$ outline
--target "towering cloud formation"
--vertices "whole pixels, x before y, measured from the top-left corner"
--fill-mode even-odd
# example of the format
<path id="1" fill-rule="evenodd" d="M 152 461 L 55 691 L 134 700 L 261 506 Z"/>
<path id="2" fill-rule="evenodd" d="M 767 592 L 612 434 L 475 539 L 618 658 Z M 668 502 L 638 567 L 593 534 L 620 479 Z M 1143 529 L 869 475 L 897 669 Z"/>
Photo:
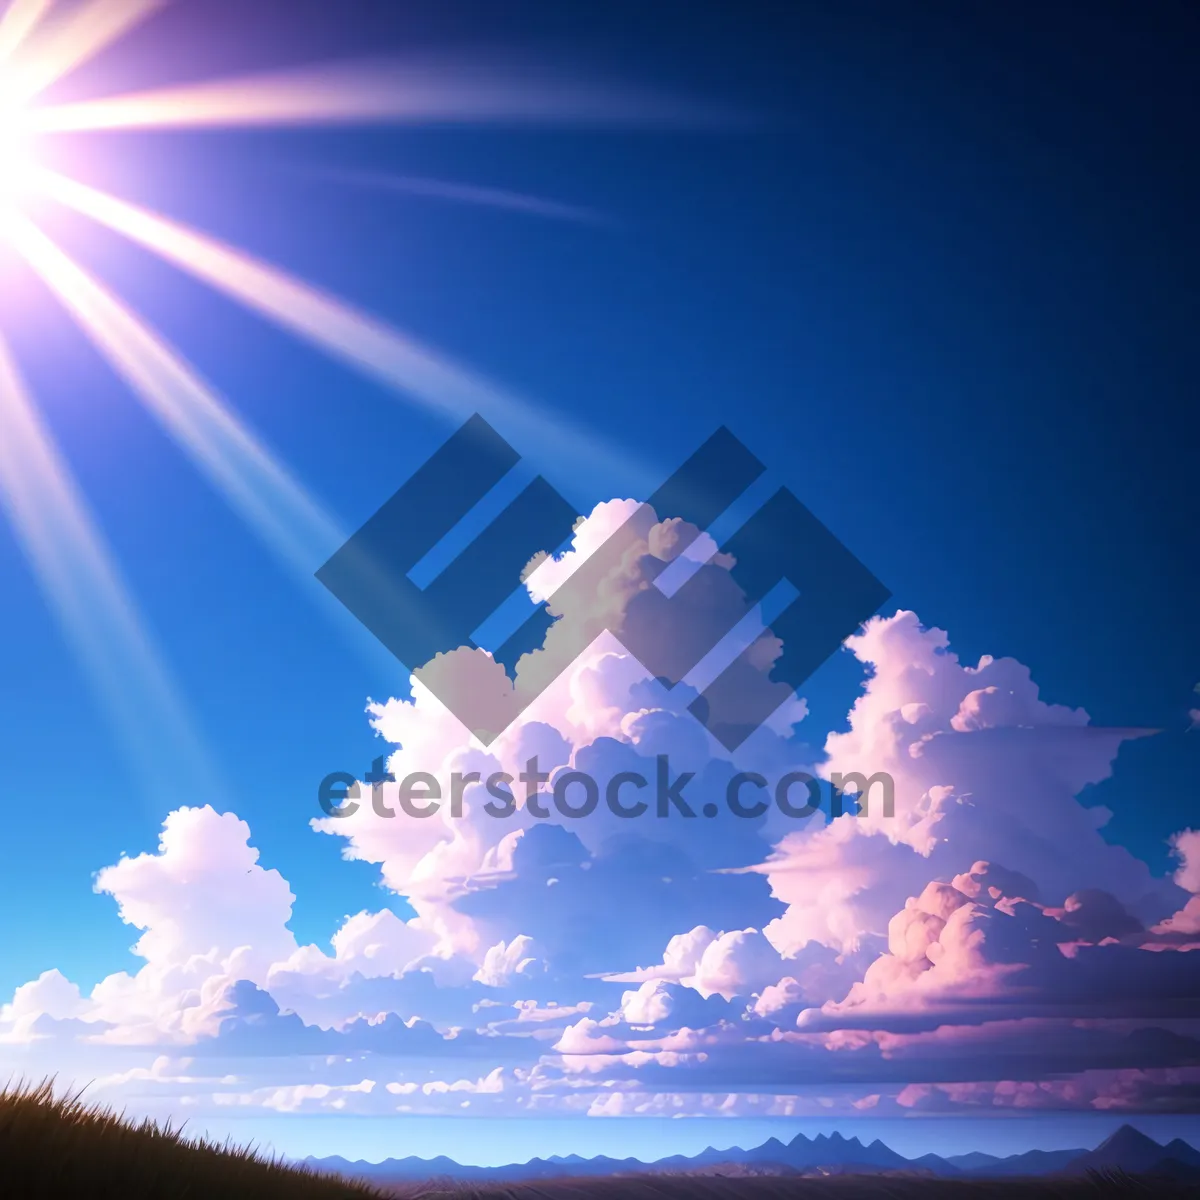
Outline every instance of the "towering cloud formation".
<path id="1" fill-rule="evenodd" d="M 558 599 L 545 647 L 521 660 L 514 685 L 483 651 L 452 651 L 418 672 L 411 697 L 370 706 L 371 724 L 391 745 L 387 780 L 361 781 L 342 814 L 312 821 L 412 907 L 407 921 L 388 910 L 350 915 L 325 948 L 295 943 L 288 882 L 260 861 L 245 822 L 205 807 L 169 813 L 157 849 L 101 870 L 96 885 L 136 931 L 140 971 L 110 975 L 87 995 L 54 970 L 21 987 L 0 1013 L 0 1062 L 93 1077 L 134 1109 L 171 1110 L 518 1112 L 760 1114 L 895 1112 L 1002 1106 L 1178 1110 L 1195 1107 L 1200 950 L 1200 835 L 1188 829 L 1173 839 L 1180 869 L 1165 880 L 1101 834 L 1109 813 L 1078 798 L 1110 773 L 1122 742 L 1145 731 L 1095 728 L 1084 711 L 1042 701 L 1027 667 L 1003 657 L 962 665 L 941 633 L 904 611 L 872 620 L 846 644 L 865 672 L 845 732 L 830 734 L 815 757 L 795 734 L 806 709 L 793 699 L 731 756 L 687 711 L 696 689 L 654 680 L 621 643 L 658 635 L 707 646 L 746 605 L 711 543 L 678 522 L 640 515 L 624 555 L 571 606 Z M 549 685 L 519 719 L 485 749 L 431 693 Z M 526 582 L 534 598 L 551 594 L 637 506 L 613 500 L 580 524 L 568 554 L 531 563 Z M 829 782 L 864 776 L 863 812 L 833 815 L 827 785 L 818 811 L 789 817 L 773 801 L 774 782 L 804 770 Z M 655 580 L 663 567 L 702 574 L 693 605 L 664 630 Z M 756 647 L 747 668 L 768 676 L 780 646 L 751 609 L 741 640 Z M 771 801 L 753 818 L 730 812 L 731 783 L 740 771 L 759 779 L 736 794 Z M 623 817 L 606 802 L 611 788 L 626 805 L 647 801 L 642 816 Z M 893 812 L 885 807 L 877 772 L 894 781 Z M 542 780 L 522 780 L 534 758 Z M 550 680 L 547 663 L 573 664 Z"/>

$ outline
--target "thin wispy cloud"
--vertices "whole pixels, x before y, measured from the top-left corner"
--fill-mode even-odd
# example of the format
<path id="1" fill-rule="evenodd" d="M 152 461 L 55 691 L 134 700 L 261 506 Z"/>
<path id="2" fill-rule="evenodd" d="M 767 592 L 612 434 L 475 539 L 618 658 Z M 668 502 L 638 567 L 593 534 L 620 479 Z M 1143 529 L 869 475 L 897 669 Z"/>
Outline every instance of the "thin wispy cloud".
<path id="1" fill-rule="evenodd" d="M 419 176 L 347 171 L 343 172 L 322 172 L 322 176 L 348 184 L 458 204 L 502 210 L 550 220 L 599 227 L 616 227 L 619 223 L 612 216 L 592 208 L 568 203 L 532 194 L 493 187 Z"/>

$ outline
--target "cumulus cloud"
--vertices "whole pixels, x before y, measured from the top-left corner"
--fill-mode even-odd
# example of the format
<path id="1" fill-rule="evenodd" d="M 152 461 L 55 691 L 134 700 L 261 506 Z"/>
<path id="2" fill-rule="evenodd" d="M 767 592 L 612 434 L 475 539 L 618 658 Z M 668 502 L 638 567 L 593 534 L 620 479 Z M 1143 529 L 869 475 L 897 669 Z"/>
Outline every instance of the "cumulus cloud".
<path id="1" fill-rule="evenodd" d="M 761 870 L 789 909 L 764 931 L 785 955 L 813 940 L 850 950 L 866 935 L 883 935 L 893 914 L 931 879 L 949 880 L 978 861 L 997 861 L 1033 880 L 1050 904 L 1100 883 L 1137 916 L 1152 919 L 1170 912 L 1177 894 L 1123 847 L 1107 842 L 1101 832 L 1111 813 L 1079 803 L 1081 789 L 1107 778 L 1121 743 L 1147 730 L 1094 728 L 1084 711 L 1043 702 L 1027 668 L 1011 659 L 982 658 L 975 667 L 960 664 L 943 631 L 922 628 L 914 613 L 874 619 L 846 645 L 872 671 L 863 692 L 850 711 L 850 729 L 826 738 L 825 776 L 888 772 L 895 785 L 895 818 L 884 817 L 878 801 L 854 820 L 838 819 L 815 831 L 787 835 Z"/>
<path id="2" fill-rule="evenodd" d="M 950 883 L 929 883 L 918 896 L 910 897 L 888 923 L 888 951 L 874 960 L 844 998 L 805 1011 L 797 1018 L 801 1027 L 822 1028 L 834 1023 L 885 1027 L 899 1019 L 902 1026 L 952 1020 L 968 1025 L 995 1018 L 998 1012 L 1015 1007 L 1030 1013 L 1068 1011 L 1083 1016 L 1095 1013 L 1143 1017 L 1185 1016 L 1200 997 L 1200 956 L 1155 953 L 1156 947 L 1143 946 L 1145 930 L 1110 893 L 1094 888 L 1070 895 L 1061 907 L 1045 906 L 1026 898 L 1033 884 L 1026 876 L 979 861 Z"/>
<path id="3" fill-rule="evenodd" d="M 101 869 L 95 887 L 134 931 L 141 969 L 109 975 L 87 994 L 56 970 L 21 986 L 0 1010 L 0 1061 L 102 1080 L 106 1092 L 146 1112 L 431 1113 L 753 1116 L 1015 1107 L 1195 1109 L 1200 958 L 1200 834 L 1185 829 L 1171 842 L 1180 866 L 1167 880 L 1103 836 L 1109 813 L 1079 798 L 1111 773 L 1122 743 L 1145 730 L 1096 728 L 1082 709 L 1045 701 L 1026 666 L 990 655 L 966 665 L 910 611 L 870 620 L 846 645 L 865 675 L 844 731 L 801 741 L 805 704 L 795 697 L 732 753 L 693 717 L 696 678 L 675 685 L 722 633 L 740 622 L 748 640 L 741 684 L 768 685 L 780 646 L 732 579 L 730 560 L 693 526 L 618 499 L 582 520 L 565 555 L 537 557 L 524 574 L 531 597 L 548 598 L 552 621 L 543 644 L 519 662 L 515 681 L 483 651 L 452 650 L 415 673 L 411 696 L 369 705 L 369 723 L 389 745 L 389 782 L 360 785 L 352 814 L 312 821 L 412 909 L 406 920 L 387 908 L 348 915 L 321 946 L 299 944 L 291 930 L 292 888 L 259 854 L 245 821 L 207 806 L 169 813 L 156 848 Z M 738 771 L 774 779 L 805 770 L 864 798 L 841 814 L 735 816 L 725 801 Z M 481 720 L 505 725 L 498 738 L 474 738 L 434 694 L 477 696 Z M 437 781 L 437 808 L 419 816 L 401 782 L 419 772 Z M 620 794 L 649 808 L 633 820 L 607 804 L 608 787 L 635 774 L 647 782 Z M 555 803 L 556 788 L 576 806 L 588 798 L 577 772 L 594 779 L 601 801 L 584 819 Z M 596 553 L 619 530 L 618 554 Z"/>
<path id="4" fill-rule="evenodd" d="M 1200 948 L 1200 832 L 1189 828 L 1172 836 L 1170 843 L 1173 854 L 1181 863 L 1173 878 L 1179 887 L 1193 893 L 1179 910 L 1153 927 L 1151 932 L 1155 942 L 1173 943 L 1188 948 Z"/>
<path id="5" fill-rule="evenodd" d="M 1200 894 L 1200 831 L 1189 829 L 1174 834 L 1171 840 L 1171 849 L 1180 862 L 1180 866 L 1174 876 L 1175 881 L 1180 887 L 1193 894 Z"/>
<path id="6" fill-rule="evenodd" d="M 503 987 L 509 985 L 515 977 L 534 975 L 544 968 L 543 962 L 537 957 L 535 944 L 532 939 L 523 934 L 506 943 L 502 941 L 491 947 L 485 955 L 483 963 L 474 976 L 475 980 L 491 987 Z"/>
<path id="7" fill-rule="evenodd" d="M 0 1028 L 8 1026 L 7 1032 L 0 1035 L 12 1042 L 29 1041 L 36 1037 L 39 1023 L 44 1017 L 54 1022 L 63 1022 L 84 1017 L 90 1010 L 77 985 L 70 981 L 55 968 L 16 989 L 12 1001 L 0 1008 Z"/>
<path id="8" fill-rule="evenodd" d="M 164 822 L 157 853 L 125 858 L 98 873 L 95 889 L 116 899 L 120 919 L 144 931 L 132 949 L 151 965 L 168 967 L 212 954 L 223 963 L 238 954 L 237 969 L 261 976 L 269 965 L 290 953 L 296 944 L 286 928 L 294 898 L 286 881 L 276 870 L 260 867 L 257 852 L 250 844 L 250 828 L 231 813 L 218 814 L 210 807 L 176 809 Z M 189 897 L 186 905 L 177 902 L 182 891 Z"/>

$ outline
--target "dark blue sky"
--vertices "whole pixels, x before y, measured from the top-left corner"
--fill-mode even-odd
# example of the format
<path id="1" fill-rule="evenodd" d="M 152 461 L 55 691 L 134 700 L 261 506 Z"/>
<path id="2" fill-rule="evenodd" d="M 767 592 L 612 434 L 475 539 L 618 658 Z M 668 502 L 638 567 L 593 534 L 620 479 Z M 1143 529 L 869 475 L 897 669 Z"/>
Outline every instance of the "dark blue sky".
<path id="1" fill-rule="evenodd" d="M 1085 707 L 1097 724 L 1155 726 L 1166 732 L 1123 749 L 1116 778 L 1095 791 L 1116 812 L 1111 835 L 1165 870 L 1165 836 L 1194 820 L 1200 735 L 1185 732 L 1200 667 L 1195 524 L 1198 234 L 1195 67 L 1200 17 L 1189 4 L 966 4 L 642 3 L 183 3 L 63 84 L 62 98 L 334 57 L 494 49 L 725 105 L 746 119 L 721 130 L 384 129 L 367 131 L 104 135 L 65 149 L 88 180 L 241 244 L 412 332 L 557 414 L 566 414 L 665 473 L 724 422 L 891 588 L 896 602 L 944 629 L 963 659 L 1008 654 L 1029 665 L 1046 701 Z M 364 697 L 397 691 L 396 675 L 364 669 L 45 297 L 30 289 L 11 336 L 35 390 L 198 714 L 237 810 L 298 895 L 295 926 L 301 940 L 326 940 L 340 914 L 383 901 L 367 868 L 340 866 L 335 845 L 308 832 L 316 781 L 330 769 L 363 770 L 377 748 L 362 715 Z M 8 920 L 0 992 L 55 964 L 90 984 L 133 939 L 89 885 L 92 870 L 149 847 L 161 812 L 137 790 L 9 534 L 0 530 L 4 664 L 0 677 L 0 764 L 13 844 L 34 843 L 49 824 L 67 831 L 57 864 L 5 862 L 0 914 L 45 913 L 43 929 Z M 448 434 L 453 424 L 392 397 L 116 239 L 58 214 L 46 226 L 177 342 L 349 528 L 362 522 Z M 611 223 L 585 226 L 345 185 L 338 170 L 437 177 L 539 196 L 605 213 Z M 633 486 L 589 464 L 522 447 L 579 509 Z M 835 661 L 811 683 L 815 736 L 845 715 L 849 664 Z"/>

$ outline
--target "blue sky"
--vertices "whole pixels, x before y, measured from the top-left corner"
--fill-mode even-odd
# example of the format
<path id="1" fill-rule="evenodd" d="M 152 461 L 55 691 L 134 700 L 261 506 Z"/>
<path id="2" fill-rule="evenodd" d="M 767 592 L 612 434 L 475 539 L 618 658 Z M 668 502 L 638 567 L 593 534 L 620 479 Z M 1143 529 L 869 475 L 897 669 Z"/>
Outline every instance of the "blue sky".
<path id="1" fill-rule="evenodd" d="M 1162 729 L 1122 747 L 1114 774 L 1080 796 L 1114 811 L 1103 836 L 1167 876 L 1170 836 L 1192 822 L 1200 768 L 1188 714 L 1200 670 L 1191 510 L 1183 488 L 1195 465 L 1183 418 L 1196 378 L 1187 299 L 1197 265 L 1185 47 L 1196 21 L 1180 7 L 1137 16 L 1103 4 L 1083 20 L 1067 5 L 953 15 L 930 8 L 899 23 L 884 7 L 560 4 L 410 6 L 178 3 L 63 80 L 50 95 L 58 102 L 345 57 L 534 59 L 623 88 L 648 87 L 730 116 L 654 127 L 428 125 L 67 134 L 46 141 L 45 159 L 90 184 L 242 247 L 407 332 L 536 407 L 549 431 L 567 422 L 620 452 L 618 464 L 551 436 L 522 440 L 497 410 L 485 414 L 582 513 L 664 476 L 724 422 L 890 587 L 897 607 L 946 632 L 964 665 L 987 653 L 1029 665 L 1044 703 L 1084 709 L 1094 725 Z M 407 694 L 406 673 L 277 561 L 117 379 L 45 289 L 0 246 L 1 328 L 185 698 L 216 782 L 204 785 L 160 744 L 150 785 L 134 771 L 14 537 L 0 528 L 4 670 L 0 674 L 0 757 L 8 830 L 0 888 L 0 996 L 54 968 L 87 992 L 108 974 L 141 966 L 111 897 L 93 892 L 95 871 L 155 848 L 166 814 L 188 804 L 236 813 L 296 897 L 290 927 L 298 944 L 325 946 L 346 915 L 390 907 L 402 919 L 414 911 L 369 862 L 341 860 L 342 839 L 313 834 L 317 782 L 330 770 L 364 771 L 382 749 L 365 704 Z M 179 348 L 346 532 L 362 524 L 453 430 L 457 420 L 368 379 L 78 214 L 47 204 L 37 222 Z M 859 695 L 863 663 L 843 652 L 808 682 L 801 739 L 819 748 Z M 385 177 L 491 190 L 474 199 L 378 184 Z M 498 191 L 587 212 L 536 212 L 494 202 Z"/>

